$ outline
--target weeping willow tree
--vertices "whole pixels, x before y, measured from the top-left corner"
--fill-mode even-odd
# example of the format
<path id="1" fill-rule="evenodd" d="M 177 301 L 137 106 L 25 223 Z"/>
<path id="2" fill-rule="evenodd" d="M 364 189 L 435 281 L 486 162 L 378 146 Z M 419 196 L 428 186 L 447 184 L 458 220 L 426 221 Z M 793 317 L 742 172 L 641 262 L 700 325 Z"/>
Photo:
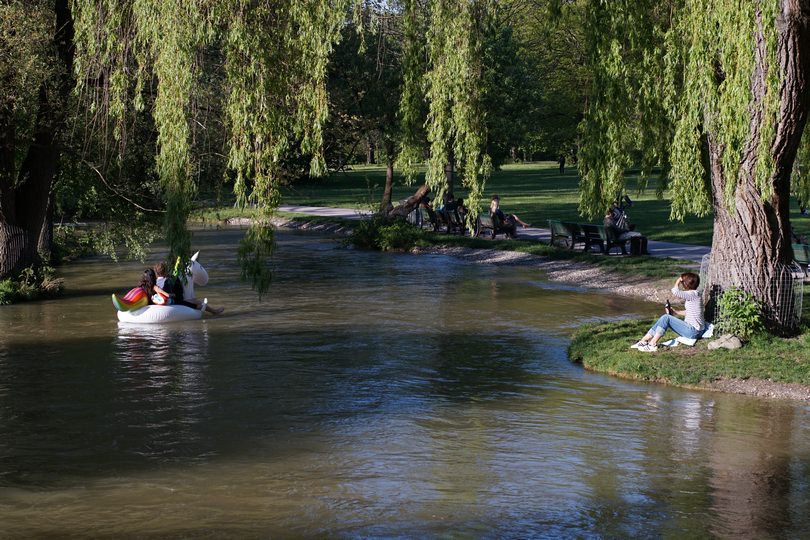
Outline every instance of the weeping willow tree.
<path id="1" fill-rule="evenodd" d="M 400 111 L 403 129 L 401 148 L 397 163 L 411 179 L 415 176 L 416 166 L 422 163 L 422 150 L 418 133 L 423 127 L 429 147 L 429 157 L 427 161 L 426 183 L 434 195 L 434 201 L 440 201 L 450 187 L 444 168 L 451 162 L 457 163 L 463 172 L 463 185 L 468 189 L 468 227 L 476 220 L 486 180 L 491 172 L 491 161 L 484 151 L 486 140 L 485 118 L 482 104 L 483 78 L 481 46 L 485 29 L 496 3 L 485 0 L 431 0 L 424 12 L 417 0 L 405 0 L 404 5 L 404 69 Z M 427 120 L 421 125 L 419 113 L 422 99 L 427 100 Z"/>
<path id="2" fill-rule="evenodd" d="M 780 284 L 784 265 L 792 260 L 789 216 L 790 176 L 808 110 L 807 74 L 810 70 L 810 3 L 806 0 L 672 0 L 668 2 L 619 0 L 608 2 L 591 0 L 587 25 L 589 61 L 594 74 L 594 84 L 583 128 L 581 211 L 588 216 L 598 216 L 624 187 L 623 171 L 631 162 L 632 149 L 641 149 L 646 170 L 654 162 L 665 165 L 660 189 L 669 188 L 672 200 L 671 219 L 683 219 L 686 214 L 715 216 L 711 260 L 713 282 L 705 286 L 743 285 L 762 302 L 771 329 L 783 333 L 792 325 L 779 314 L 780 298 L 789 297 Z"/>
<path id="3" fill-rule="evenodd" d="M 58 175 L 71 87 L 72 52 L 71 48 L 72 28 L 67 0 L 52 1 L 38 0 L 10 0 L 0 3 L 0 280 L 8 277 L 29 266 L 35 267 L 49 262 L 52 245 L 53 187 Z"/>
<path id="4" fill-rule="evenodd" d="M 322 148 L 322 128 L 327 116 L 326 69 L 328 58 L 348 9 L 350 1 L 290 0 L 270 3 L 241 0 L 84 0 L 74 2 L 77 90 L 103 121 L 112 125 L 111 133 L 123 146 L 130 111 L 143 109 L 145 102 L 153 103 L 151 112 L 157 131 L 157 166 L 166 205 L 165 233 L 170 249 L 170 260 L 186 260 L 190 253 L 190 234 L 185 226 L 197 188 L 193 144 L 211 112 L 200 108 L 200 79 L 219 73 L 224 96 L 223 113 L 228 132 L 227 165 L 238 204 L 273 209 L 279 202 L 279 171 L 282 158 L 295 146 L 311 157 L 311 174 L 318 177 L 326 171 Z M 273 231 L 260 225 L 245 238 L 253 247 L 244 245 L 239 257 L 252 261 L 251 274 L 260 290 L 266 287 L 269 278 L 264 266 L 255 263 L 258 254 L 267 254 Z"/>

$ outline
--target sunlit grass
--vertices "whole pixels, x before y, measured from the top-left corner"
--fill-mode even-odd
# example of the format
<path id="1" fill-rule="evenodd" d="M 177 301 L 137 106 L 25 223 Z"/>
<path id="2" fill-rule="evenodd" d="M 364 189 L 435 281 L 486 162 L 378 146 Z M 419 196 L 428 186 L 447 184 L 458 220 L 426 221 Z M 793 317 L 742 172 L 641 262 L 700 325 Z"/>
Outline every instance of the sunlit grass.
<path id="1" fill-rule="evenodd" d="M 642 353 L 628 347 L 642 336 L 654 321 L 627 321 L 582 327 L 575 332 L 568 354 L 572 360 L 580 362 L 588 369 L 640 380 L 663 382 L 680 385 L 692 385 L 710 382 L 719 379 L 740 379 L 757 378 L 782 383 L 810 384 L 810 336 L 805 318 L 802 335 L 788 339 L 765 335 L 757 337 L 738 350 L 708 350 L 706 341 L 699 340 L 695 347 L 682 346 L 671 349 L 660 347 L 656 353 Z"/>
<path id="2" fill-rule="evenodd" d="M 579 177 L 575 167 L 569 167 L 564 175 L 559 174 L 558 165 L 552 162 L 506 165 L 499 171 L 495 171 L 485 187 L 487 196 L 497 192 L 500 196 L 502 208 L 535 226 L 546 227 L 548 218 L 584 222 L 588 221 L 578 215 L 579 192 L 578 187 Z M 347 172 L 335 173 L 324 179 L 296 183 L 283 189 L 283 204 L 373 209 L 377 207 L 382 196 L 385 174 L 385 167 L 360 165 Z M 628 211 L 631 221 L 636 224 L 638 230 L 652 239 L 710 246 L 712 234 L 712 217 L 688 217 L 683 223 L 670 221 L 670 207 L 666 192 L 663 200 L 656 199 L 656 179 L 651 177 L 647 188 L 642 194 L 637 191 L 638 176 L 631 173 L 628 177 L 628 193 L 635 203 Z M 403 199 L 415 192 L 416 186 L 405 185 L 401 176 L 395 176 L 394 201 Z M 800 216 L 793 203 L 791 218 L 797 231 L 810 234 L 810 217 Z M 457 179 L 455 195 L 464 197 L 466 193 Z M 599 217 L 591 222 L 602 222 Z M 424 180 L 420 176 L 417 185 Z"/>

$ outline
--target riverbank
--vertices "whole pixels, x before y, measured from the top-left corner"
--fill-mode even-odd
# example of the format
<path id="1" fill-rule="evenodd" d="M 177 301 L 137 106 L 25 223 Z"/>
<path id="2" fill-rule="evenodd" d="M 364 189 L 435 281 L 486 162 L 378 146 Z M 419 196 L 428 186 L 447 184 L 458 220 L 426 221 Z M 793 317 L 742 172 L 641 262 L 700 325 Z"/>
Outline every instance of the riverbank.
<path id="1" fill-rule="evenodd" d="M 708 350 L 707 343 L 699 341 L 695 347 L 682 346 L 671 349 L 661 348 L 657 353 L 643 353 L 628 348 L 647 330 L 652 320 L 590 325 L 574 333 L 569 351 L 571 360 L 582 364 L 585 369 L 623 378 L 697 389 L 749 395 L 766 398 L 802 400 L 810 402 L 810 332 L 791 339 L 760 335 L 737 351 Z M 667 277 L 659 277 L 647 266 L 642 273 L 632 273 L 632 266 L 608 267 L 588 261 L 588 257 L 576 256 L 544 246 L 537 246 L 538 254 L 519 242 L 478 240 L 475 248 L 462 245 L 442 245 L 442 241 L 458 243 L 465 239 L 449 237 L 435 239 L 436 245 L 417 246 L 409 251 L 414 254 L 442 254 L 477 264 L 517 265 L 535 268 L 545 273 L 548 279 L 590 289 L 608 291 L 612 294 L 661 303 L 669 296 L 674 270 L 681 261 L 661 260 L 651 262 L 659 265 Z M 277 227 L 323 232 L 344 236 L 351 234 L 354 224 L 348 221 L 320 218 L 278 216 L 269 220 Z M 632 262 L 643 258 L 589 256 L 593 261 Z M 249 225 L 250 219 L 231 220 L 229 224 Z M 805 316 L 804 330 L 810 326 Z M 551 256 L 556 251 L 562 258 Z"/>
<path id="2" fill-rule="evenodd" d="M 707 348 L 708 340 L 699 342 L 693 347 L 682 345 L 674 348 L 660 347 L 656 353 L 643 353 L 628 347 L 646 333 L 653 320 L 633 320 L 585 326 L 574 333 L 568 357 L 589 370 L 627 379 L 696 389 L 748 395 L 766 398 L 801 400 L 810 402 L 810 334 L 804 333 L 797 337 L 788 339 L 770 336 L 759 336 L 740 349 L 732 351 L 724 349 L 711 350 Z M 452 247 L 416 248 L 413 253 L 440 253 L 476 263 L 526 265 L 542 270 L 550 280 L 567 283 L 662 304 L 671 294 L 672 279 L 659 279 L 621 274 L 581 262 L 549 259 L 517 252 L 486 249 L 480 250 Z M 804 329 L 809 326 L 805 317 Z"/>
<path id="3" fill-rule="evenodd" d="M 438 254 L 447 255 L 473 263 L 519 265 L 532 266 L 544 272 L 550 280 L 563 282 L 591 289 L 608 290 L 615 294 L 656 302 L 663 302 L 667 297 L 673 273 L 683 269 L 689 262 L 670 259 L 589 256 L 551 248 L 547 245 L 532 242 L 496 241 L 455 237 L 436 238 L 436 245 L 413 247 L 410 252 L 414 254 Z M 333 234 L 345 237 L 351 234 L 355 223 L 351 222 L 319 217 L 274 216 L 267 221 L 277 227 Z M 249 225 L 253 221 L 249 218 L 233 218 L 226 221 L 230 225 Z M 476 247 L 447 244 L 475 243 Z M 614 263 L 608 267 L 599 263 Z"/>

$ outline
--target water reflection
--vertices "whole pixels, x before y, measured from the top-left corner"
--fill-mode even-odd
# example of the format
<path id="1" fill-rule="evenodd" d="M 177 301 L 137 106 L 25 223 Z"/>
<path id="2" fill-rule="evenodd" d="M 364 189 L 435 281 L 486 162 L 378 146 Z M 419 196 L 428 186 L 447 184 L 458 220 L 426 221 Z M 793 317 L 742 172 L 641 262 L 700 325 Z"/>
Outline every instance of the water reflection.
<path id="1" fill-rule="evenodd" d="M 117 324 L 108 299 L 81 294 L 61 302 L 0 309 L 0 325 L 9 331 L 0 338 L 0 528 L 7 536 L 187 536 L 494 537 L 800 537 L 810 524 L 810 413 L 804 406 L 624 382 L 585 372 L 566 358 L 567 328 L 594 318 L 615 318 L 644 307 L 631 300 L 542 285 L 542 277 L 527 268 L 476 267 L 445 258 L 351 252 L 316 237 L 281 235 L 273 292 L 261 303 L 239 282 L 233 254 L 238 232 L 199 233 L 195 243 L 205 246 L 212 281 L 206 295 L 233 303 L 232 316 L 162 326 Z M 91 265 L 76 272 L 79 285 L 104 272 L 126 284 L 131 269 Z"/>

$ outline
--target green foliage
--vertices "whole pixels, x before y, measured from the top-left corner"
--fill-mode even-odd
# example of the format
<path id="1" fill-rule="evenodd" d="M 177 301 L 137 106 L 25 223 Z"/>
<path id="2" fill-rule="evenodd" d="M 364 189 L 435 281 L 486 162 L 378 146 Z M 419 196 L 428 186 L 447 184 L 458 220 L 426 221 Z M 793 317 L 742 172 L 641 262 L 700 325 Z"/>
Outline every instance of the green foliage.
<path id="1" fill-rule="evenodd" d="M 241 241 L 238 250 L 237 259 L 241 267 L 241 279 L 251 282 L 253 289 L 257 291 L 260 299 L 269 289 L 272 278 L 272 272 L 269 266 L 269 262 L 275 249 L 275 240 L 274 229 L 270 226 L 259 222 L 250 227 Z"/>
<path id="2" fill-rule="evenodd" d="M 579 125 L 586 103 L 586 90 L 590 85 L 590 74 L 584 61 L 584 34 L 585 2 L 579 1 L 534 3 L 529 9 L 523 0 L 506 0 L 498 3 L 499 32 L 487 41 L 484 61 L 485 77 L 487 81 L 486 98 L 487 122 L 489 138 L 495 145 L 493 160 L 502 152 L 497 147 L 505 132 L 511 138 L 509 143 L 531 160 L 533 154 L 540 153 L 544 159 L 556 159 L 562 152 L 572 159 L 576 151 Z"/>
<path id="3" fill-rule="evenodd" d="M 585 119 L 581 127 L 583 144 L 580 150 L 581 193 L 580 212 L 590 218 L 601 217 L 612 201 L 625 190 L 623 172 L 633 164 L 634 150 L 641 150 L 642 179 L 638 186 L 641 191 L 646 187 L 645 179 L 655 164 L 668 164 L 669 144 L 672 138 L 672 122 L 667 107 L 670 102 L 668 95 L 673 89 L 668 69 L 673 58 L 666 48 L 670 43 L 671 12 L 677 2 L 622 0 L 610 3 L 593 0 L 585 8 L 586 61 L 592 75 L 591 88 Z M 659 195 L 663 193 L 664 183 L 659 182 Z"/>
<path id="4" fill-rule="evenodd" d="M 425 64 L 426 50 L 425 33 L 426 23 L 417 0 L 404 0 L 403 21 L 403 54 L 402 58 L 403 76 L 399 107 L 401 128 L 402 132 L 396 166 L 404 172 L 407 184 L 412 184 L 423 161 L 424 110 L 424 74 L 427 68 Z"/>
<path id="5" fill-rule="evenodd" d="M 765 329 L 761 304 L 750 294 L 737 287 L 731 287 L 722 292 L 718 300 L 718 320 L 717 324 L 719 333 L 726 333 L 735 335 L 742 340 L 748 340 Z"/>
<path id="6" fill-rule="evenodd" d="M 441 200 L 447 188 L 444 165 L 454 162 L 463 173 L 463 184 L 467 191 L 467 200 L 472 210 L 467 216 L 471 221 L 477 217 L 485 183 L 491 171 L 491 161 L 485 152 L 486 136 L 485 114 L 483 109 L 482 50 L 483 37 L 493 4 L 485 0 L 431 0 L 427 21 L 423 22 L 419 12 L 419 4 L 414 0 L 409 0 L 405 3 L 404 30 L 403 86 L 400 108 L 403 130 L 401 150 L 397 162 L 411 180 L 415 176 L 417 164 L 421 162 L 422 151 L 419 134 L 420 100 L 423 94 L 427 104 L 426 138 L 430 148 L 425 179 L 433 194 L 435 200 Z M 426 28 L 426 43 L 418 29 L 423 23 Z M 427 56 L 426 67 L 420 58 L 423 48 Z"/>
<path id="7" fill-rule="evenodd" d="M 361 221 L 353 231 L 349 239 L 350 243 L 359 248 L 383 251 L 393 251 L 406 250 L 417 246 L 426 244 L 424 231 L 402 220 L 389 221 L 379 215 L 371 219 Z"/>
<path id="8" fill-rule="evenodd" d="M 61 278 L 55 278 L 53 268 L 44 266 L 37 268 L 29 267 L 22 270 L 16 277 L 0 280 L 0 305 L 6 305 L 18 302 L 53 297 L 58 295 L 62 292 L 63 282 Z"/>
<path id="9" fill-rule="evenodd" d="M 199 159 L 194 147 L 215 111 L 221 110 L 229 137 L 227 144 L 227 163 L 238 203 L 252 202 L 266 209 L 278 204 L 279 163 L 295 142 L 310 159 L 313 177 L 324 173 L 322 126 L 327 117 L 326 63 L 346 14 L 349 0 L 289 0 L 273 3 L 238 0 L 126 0 L 118 2 L 99 1 L 73 2 L 76 33 L 76 65 L 79 95 L 113 124 L 113 135 L 123 144 L 127 137 L 128 114 L 148 106 L 157 132 L 156 167 L 166 208 L 164 229 L 170 248 L 170 258 L 187 258 L 190 252 L 190 237 L 185 226 L 198 185 Z M 210 87 L 216 82 L 225 96 L 220 104 L 210 105 Z"/>
<path id="10" fill-rule="evenodd" d="M 728 0 L 670 0 L 666 2 L 629 0 L 606 2 L 591 0 L 586 21 L 588 63 L 593 73 L 592 93 L 583 127 L 581 212 L 596 217 L 624 187 L 623 171 L 632 164 L 633 149 L 641 150 L 643 171 L 656 163 L 662 166 L 672 194 L 671 218 L 681 219 L 688 214 L 703 216 L 712 212 L 711 193 L 706 164 L 706 146 L 709 139 L 720 156 L 723 192 L 714 195 L 731 207 L 743 154 L 756 154 L 755 182 L 764 200 L 773 193 L 772 177 L 774 170 L 771 145 L 775 135 L 776 117 L 779 110 L 780 70 L 776 57 L 778 0 L 765 0 L 755 6 Z M 762 124 L 751 135 L 752 117 L 761 118 Z"/>
<path id="11" fill-rule="evenodd" d="M 339 43 L 330 57 L 328 85 L 330 114 L 325 133 L 325 148 L 327 161 L 333 169 L 339 164 L 344 165 L 365 158 L 366 144 L 370 142 L 377 151 L 377 163 L 381 159 L 396 158 L 396 142 L 401 133 L 399 120 L 397 116 L 402 85 L 402 17 L 384 6 L 366 5 L 363 12 L 363 24 L 345 26 Z M 381 154 L 387 149 L 391 151 L 391 156 Z"/>
<path id="12" fill-rule="evenodd" d="M 40 0 L 8 0 L 0 3 L 0 110 L 4 124 L 10 120 L 14 120 L 14 137 L 22 141 L 30 139 L 33 132 L 34 120 L 38 111 L 38 94 L 43 87 L 52 90 L 57 78 L 58 68 L 52 43 L 54 18 L 52 2 Z M 13 173 L 13 170 L 0 170 L 0 173 Z M 9 140 L 9 145 L 18 142 Z"/>

